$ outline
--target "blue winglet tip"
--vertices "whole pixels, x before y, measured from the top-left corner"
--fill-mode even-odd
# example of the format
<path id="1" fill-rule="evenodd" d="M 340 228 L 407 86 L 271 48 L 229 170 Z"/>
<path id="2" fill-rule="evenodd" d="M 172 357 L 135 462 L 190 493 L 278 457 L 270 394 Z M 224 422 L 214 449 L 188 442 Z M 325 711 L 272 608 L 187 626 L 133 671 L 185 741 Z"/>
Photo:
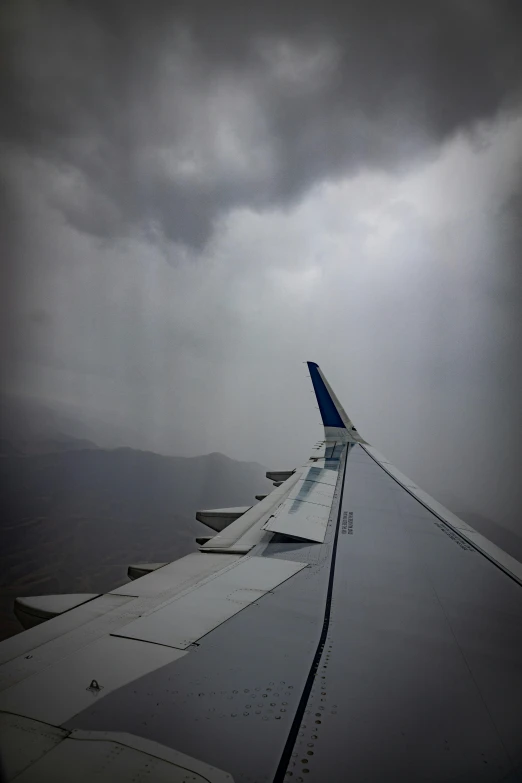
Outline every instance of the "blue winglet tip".
<path id="1" fill-rule="evenodd" d="M 317 363 L 313 362 L 307 362 L 316 397 L 324 426 L 327 427 L 345 428 L 345 425 L 329 392 L 319 372 L 319 367 Z"/>

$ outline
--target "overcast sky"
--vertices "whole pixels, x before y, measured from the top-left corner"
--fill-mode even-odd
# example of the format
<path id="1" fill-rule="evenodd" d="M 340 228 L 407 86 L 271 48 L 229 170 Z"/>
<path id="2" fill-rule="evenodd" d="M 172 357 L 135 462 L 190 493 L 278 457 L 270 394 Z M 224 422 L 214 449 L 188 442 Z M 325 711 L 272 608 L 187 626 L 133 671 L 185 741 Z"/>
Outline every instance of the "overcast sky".
<path id="1" fill-rule="evenodd" d="M 522 268 L 522 6 L 519 0 L 356 1 L 166 2 L 15 0 L 3 3 L 0 136 L 3 388 L 127 427 L 138 446 L 184 455 L 217 451 L 278 469 L 301 463 L 321 431 L 304 360 L 318 361 L 362 435 L 432 494 L 462 498 L 468 506 L 521 533 Z"/>

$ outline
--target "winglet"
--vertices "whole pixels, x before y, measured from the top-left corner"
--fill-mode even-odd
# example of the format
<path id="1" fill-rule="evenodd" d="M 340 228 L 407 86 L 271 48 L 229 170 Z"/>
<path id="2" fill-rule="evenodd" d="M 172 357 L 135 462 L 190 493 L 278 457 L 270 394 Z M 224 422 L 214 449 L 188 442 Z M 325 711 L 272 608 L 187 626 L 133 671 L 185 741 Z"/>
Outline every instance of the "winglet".
<path id="1" fill-rule="evenodd" d="M 313 362 L 307 362 L 308 367 L 322 419 L 324 427 L 346 428 L 336 405 L 327 387 L 324 379 L 317 363 Z"/>
<path id="2" fill-rule="evenodd" d="M 325 431 L 326 436 L 335 436 L 346 440 L 360 442 L 365 442 L 359 435 L 319 367 L 317 363 L 309 361 L 307 363 Z"/>

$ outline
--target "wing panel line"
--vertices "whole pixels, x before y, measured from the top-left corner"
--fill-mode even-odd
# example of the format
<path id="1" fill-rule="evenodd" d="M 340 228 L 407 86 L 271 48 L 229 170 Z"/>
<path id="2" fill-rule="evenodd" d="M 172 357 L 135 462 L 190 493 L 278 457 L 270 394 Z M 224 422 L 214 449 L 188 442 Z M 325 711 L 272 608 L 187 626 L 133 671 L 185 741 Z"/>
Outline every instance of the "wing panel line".
<path id="1" fill-rule="evenodd" d="M 331 606 L 335 569 L 336 556 L 341 515 L 348 453 L 351 444 L 347 443 L 344 455 L 344 464 L 342 474 L 342 480 L 334 539 L 332 547 L 331 561 L 324 615 L 323 625 L 316 650 L 306 682 L 280 759 L 274 778 L 272 783 L 281 783 L 285 779 L 287 770 L 310 695 L 316 674 L 318 670 L 329 628 L 331 611 Z"/>

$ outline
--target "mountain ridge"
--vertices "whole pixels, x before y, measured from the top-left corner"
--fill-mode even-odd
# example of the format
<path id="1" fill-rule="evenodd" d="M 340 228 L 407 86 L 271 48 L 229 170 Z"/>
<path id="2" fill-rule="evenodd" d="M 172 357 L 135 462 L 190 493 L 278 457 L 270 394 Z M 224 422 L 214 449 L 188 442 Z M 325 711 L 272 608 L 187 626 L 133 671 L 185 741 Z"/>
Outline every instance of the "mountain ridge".
<path id="1" fill-rule="evenodd" d="M 272 488 L 265 476 L 266 469 L 257 463 L 237 461 L 218 452 L 196 457 L 165 456 L 149 451 L 120 446 L 112 449 L 91 448 L 34 453 L 4 452 L 0 464 L 0 478 L 2 488 L 0 529 L 3 543 L 3 565 L 0 583 L 0 639 L 21 630 L 12 612 L 13 599 L 19 595 L 77 592 L 106 592 L 127 581 L 127 565 L 133 562 L 161 562 L 174 560 L 196 550 L 195 536 L 212 535 L 213 531 L 194 520 L 197 508 L 245 505 L 253 504 L 255 494 L 268 491 Z"/>

